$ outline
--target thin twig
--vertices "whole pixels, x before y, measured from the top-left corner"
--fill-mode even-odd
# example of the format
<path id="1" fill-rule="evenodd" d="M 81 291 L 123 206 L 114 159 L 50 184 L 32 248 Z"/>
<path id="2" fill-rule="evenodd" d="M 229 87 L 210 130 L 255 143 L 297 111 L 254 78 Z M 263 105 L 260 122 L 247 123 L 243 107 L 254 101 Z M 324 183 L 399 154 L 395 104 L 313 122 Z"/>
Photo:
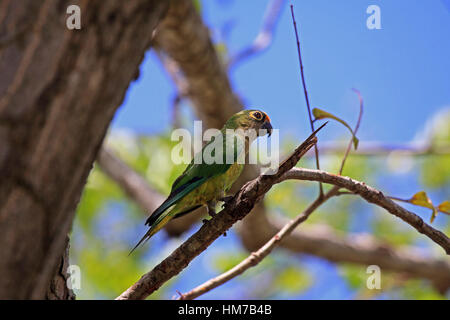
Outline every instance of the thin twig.
<path id="1" fill-rule="evenodd" d="M 301 78 L 307 109 L 310 124 L 312 133 L 314 130 L 314 123 L 312 117 L 309 99 L 304 75 L 302 58 L 301 53 L 301 49 L 299 37 L 297 29 L 297 25 L 294 14 L 293 5 L 291 4 L 290 6 L 292 18 L 295 34 L 297 46 L 298 56 L 299 61 Z M 317 145 L 314 148 L 315 151 L 316 165 L 317 170 L 320 170 L 319 151 Z M 323 187 L 321 182 L 319 182 L 320 197 L 322 197 L 324 193 L 323 192 Z"/>
<path id="2" fill-rule="evenodd" d="M 319 196 L 309 207 L 294 219 L 285 225 L 282 229 L 257 251 L 250 254 L 249 256 L 234 267 L 226 272 L 214 278 L 209 280 L 188 292 L 180 295 L 179 300 L 191 300 L 196 298 L 225 283 L 243 273 L 247 270 L 259 264 L 265 257 L 271 253 L 274 248 L 298 226 L 305 221 L 306 221 L 310 214 L 314 212 L 317 208 L 333 196 L 338 191 L 339 187 L 334 187 L 322 197 Z"/>
<path id="3" fill-rule="evenodd" d="M 411 203 L 409 199 L 405 199 L 399 198 L 392 196 L 388 196 L 386 197 L 392 200 L 398 201 L 406 203 L 410 203 L 411 205 Z"/>
<path id="4" fill-rule="evenodd" d="M 358 119 L 355 127 L 353 131 L 353 135 L 348 144 L 345 154 L 341 163 L 341 166 L 339 172 L 340 176 L 342 174 L 346 160 L 351 150 L 353 142 L 356 137 L 357 132 L 358 132 L 362 117 L 363 111 L 363 101 L 362 97 L 360 93 L 357 89 L 353 89 L 353 91 L 357 94 L 359 99 L 360 109 Z"/>
<path id="5" fill-rule="evenodd" d="M 366 141 L 364 143 L 360 143 L 357 150 L 352 153 L 353 156 L 364 156 L 385 157 L 393 154 L 397 154 L 400 156 L 443 156 L 450 155 L 450 144 L 439 144 L 439 147 L 433 146 L 429 144 L 418 144 L 413 142 L 404 144 L 388 144 Z M 331 154 L 340 153 L 349 144 L 344 145 L 339 141 L 322 141 L 319 149 L 321 154 Z"/>

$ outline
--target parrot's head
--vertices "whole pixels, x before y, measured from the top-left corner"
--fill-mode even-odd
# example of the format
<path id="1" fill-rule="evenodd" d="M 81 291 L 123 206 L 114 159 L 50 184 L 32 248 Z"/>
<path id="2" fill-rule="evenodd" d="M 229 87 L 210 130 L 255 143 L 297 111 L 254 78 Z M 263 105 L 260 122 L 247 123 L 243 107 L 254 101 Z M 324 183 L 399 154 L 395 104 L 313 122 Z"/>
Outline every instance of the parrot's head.
<path id="1" fill-rule="evenodd" d="M 270 138 L 273 129 L 269 117 L 264 111 L 253 109 L 251 110 L 244 110 L 237 113 L 230 118 L 225 125 L 226 128 L 235 129 L 241 129 L 245 131 L 250 130 L 255 130 L 258 136 L 268 134 Z"/>

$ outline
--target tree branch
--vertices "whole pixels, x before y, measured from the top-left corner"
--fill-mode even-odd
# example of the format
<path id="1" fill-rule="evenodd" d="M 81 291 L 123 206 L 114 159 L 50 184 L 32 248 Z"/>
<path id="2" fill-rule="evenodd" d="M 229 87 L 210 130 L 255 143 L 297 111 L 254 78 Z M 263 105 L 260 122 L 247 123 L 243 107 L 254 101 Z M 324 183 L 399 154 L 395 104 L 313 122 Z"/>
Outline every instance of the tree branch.
<path id="1" fill-rule="evenodd" d="M 450 263 L 441 259 L 426 258 L 413 248 L 392 248 L 387 244 L 381 243 L 368 234 L 355 234 L 345 237 L 338 237 L 332 229 L 325 225 L 313 225 L 307 229 L 299 230 L 295 229 L 288 237 L 281 241 L 280 246 L 297 253 L 311 254 L 333 262 L 354 263 L 364 265 L 375 264 L 386 270 L 408 274 L 409 276 L 428 279 L 446 288 L 450 287 Z M 103 171 L 124 190 L 126 194 L 146 212 L 152 212 L 165 198 L 149 186 L 147 181 L 105 147 L 104 148 L 99 154 L 98 163 Z M 255 209 L 243 220 L 244 224 L 238 228 L 238 232 L 244 245 L 249 251 L 256 250 L 262 246 L 287 223 L 276 217 L 269 219 L 266 214 L 262 214 Z M 178 235 L 186 231 L 186 226 L 198 221 L 200 214 L 190 214 L 183 217 L 170 221 L 165 230 L 171 235 Z M 259 228 L 247 228 L 246 225 L 257 225 Z M 191 219 L 186 223 L 180 223 L 181 219 Z M 341 190 L 337 195 L 342 194 Z"/>
<path id="2" fill-rule="evenodd" d="M 180 295 L 179 300 L 189 300 L 194 299 L 203 294 L 219 286 L 241 274 L 250 268 L 255 266 L 271 253 L 273 249 L 299 225 L 305 221 L 313 211 L 330 198 L 335 195 L 339 188 L 335 187 L 324 195 L 319 197 L 301 214 L 295 219 L 286 224 L 282 229 L 257 251 L 252 253 L 240 263 L 228 271 L 210 280 L 186 293 Z"/>
<path id="3" fill-rule="evenodd" d="M 239 99 L 234 95 L 224 67 L 221 63 L 210 38 L 209 30 L 204 24 L 192 1 L 184 1 L 176 0 L 171 2 L 169 11 L 158 28 L 155 38 L 155 45 L 177 63 L 186 80 L 188 97 L 192 100 L 195 113 L 204 123 L 207 128 L 221 128 L 226 120 L 232 115 L 242 109 L 242 105 Z"/>
<path id="4" fill-rule="evenodd" d="M 263 51 L 269 47 L 272 42 L 275 28 L 281 14 L 281 10 L 286 0 L 271 0 L 268 5 L 266 11 L 265 15 L 263 19 L 263 24 L 261 29 L 251 45 L 248 47 L 243 49 L 235 54 L 231 56 L 228 62 L 228 69 L 235 67 L 239 63 L 245 60 L 254 55 Z"/>
<path id="5" fill-rule="evenodd" d="M 357 122 L 354 129 L 353 130 L 353 135 L 349 142 L 340 166 L 339 175 L 341 175 L 343 171 L 345 164 L 347 158 L 351 150 L 354 140 L 359 129 L 362 118 L 363 110 L 363 100 L 361 95 L 359 91 L 355 89 L 353 89 L 356 93 L 358 95 L 360 107 L 358 118 Z M 356 145 L 355 148 L 356 150 Z"/>
<path id="6" fill-rule="evenodd" d="M 446 258 L 437 258 L 427 257 L 424 252 L 413 247 L 393 247 L 387 243 L 381 241 L 368 234 L 362 233 L 345 235 L 345 237 L 338 236 L 330 226 L 314 224 L 306 228 L 296 229 L 280 243 L 281 247 L 297 253 L 314 255 L 335 263 L 352 263 L 365 266 L 374 264 L 385 270 L 405 274 L 410 277 L 428 279 L 440 290 L 450 288 L 450 261 Z M 266 216 L 256 215 L 252 213 L 246 217 L 247 223 L 257 223 L 258 230 L 242 228 L 240 234 L 246 248 L 256 250 L 263 245 L 287 223 L 284 219 L 270 219 Z"/>
<path id="7" fill-rule="evenodd" d="M 299 64 L 300 69 L 301 81 L 303 88 L 305 100 L 307 108 L 307 112 L 312 132 L 314 131 L 314 124 L 311 111 L 308 93 L 307 90 L 302 59 L 300 42 L 298 33 L 297 28 L 297 24 L 295 18 L 294 11 L 292 3 L 290 6 L 293 25 L 295 33 L 297 48 Z M 314 148 L 315 152 L 316 167 L 319 171 L 320 169 L 319 152 L 317 144 Z M 321 182 L 319 182 L 319 191 L 320 196 L 323 196 L 323 187 Z"/>
<path id="8" fill-rule="evenodd" d="M 318 181 L 340 187 L 348 190 L 360 196 L 367 201 L 375 204 L 385 209 L 392 214 L 398 217 L 413 227 L 419 232 L 425 235 L 444 249 L 447 254 L 450 254 L 450 239 L 442 232 L 435 229 L 426 223 L 417 215 L 403 208 L 388 198 L 380 191 L 366 185 L 365 183 L 354 180 L 348 177 L 334 175 L 323 171 L 297 168 L 293 168 L 281 177 L 281 178 L 278 182 L 290 179 L 306 180 L 311 181 Z"/>
<path id="9" fill-rule="evenodd" d="M 70 276 L 67 271 L 69 264 L 69 255 L 70 241 L 68 236 L 66 239 L 66 247 L 63 254 L 60 259 L 57 269 L 53 277 L 47 290 L 46 297 L 47 300 L 75 300 L 75 295 L 72 289 L 68 287 L 67 282 Z"/>
<path id="10" fill-rule="evenodd" d="M 69 31 L 61 24 L 68 17 L 63 9 L 73 2 L 66 0 L 50 1 L 24 1 L 19 5 L 5 5 L 10 1 L 0 1 L 2 25 L 2 39 L 20 39 L 20 45 L 5 41 L 10 44 L 2 47 L 0 53 L 1 76 L 0 113 L 0 237 L 0 299 L 44 299 L 57 270 L 65 248 L 65 240 L 70 230 L 77 205 L 87 178 L 112 118 L 123 99 L 130 82 L 135 78 L 145 53 L 151 44 L 151 34 L 164 15 L 169 3 L 163 0 L 109 1 L 78 1 L 83 14 L 83 30 Z M 22 32 L 22 26 L 27 25 L 31 20 L 30 32 Z"/>
<path id="11" fill-rule="evenodd" d="M 202 252 L 216 239 L 225 232 L 236 222 L 244 218 L 258 201 L 262 199 L 276 181 L 286 172 L 293 167 L 308 150 L 315 145 L 317 139 L 313 134 L 293 152 L 293 154 L 280 165 L 278 171 L 272 175 L 262 175 L 244 185 L 224 210 L 206 223 L 192 236 L 179 247 L 167 258 L 158 265 L 151 271 L 143 276 L 140 280 L 120 295 L 117 299 L 143 299 L 158 289 L 165 282 L 180 272 L 198 255 Z"/>
<path id="12" fill-rule="evenodd" d="M 250 268 L 255 266 L 261 262 L 266 256 L 270 254 L 275 247 L 285 238 L 292 233 L 297 226 L 304 222 L 315 209 L 332 197 L 339 194 L 340 187 L 335 185 L 333 188 L 324 195 L 320 195 L 306 210 L 295 219 L 286 224 L 283 228 L 257 251 L 252 253 L 237 265 L 223 274 L 209 280 L 186 293 L 180 295 L 179 300 L 192 300 L 206 293 L 240 275 Z M 348 157 L 352 144 L 352 140 L 351 139 L 341 164 L 339 174 L 341 174 L 347 157 Z M 362 113 L 362 99 L 358 91 L 358 95 L 360 100 L 360 112 L 357 124 L 353 134 L 355 134 L 359 127 Z M 449 287 L 445 284 L 445 290 Z"/>

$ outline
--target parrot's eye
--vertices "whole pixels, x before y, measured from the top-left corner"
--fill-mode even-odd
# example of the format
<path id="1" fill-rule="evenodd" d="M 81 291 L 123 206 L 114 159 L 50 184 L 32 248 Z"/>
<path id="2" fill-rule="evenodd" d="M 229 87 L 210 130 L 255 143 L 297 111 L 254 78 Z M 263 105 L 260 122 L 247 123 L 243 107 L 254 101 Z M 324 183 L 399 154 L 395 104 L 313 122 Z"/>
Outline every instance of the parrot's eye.
<path id="1" fill-rule="evenodd" d="M 257 111 L 250 113 L 250 116 L 255 119 L 259 121 L 263 119 L 263 116 L 261 112 Z"/>

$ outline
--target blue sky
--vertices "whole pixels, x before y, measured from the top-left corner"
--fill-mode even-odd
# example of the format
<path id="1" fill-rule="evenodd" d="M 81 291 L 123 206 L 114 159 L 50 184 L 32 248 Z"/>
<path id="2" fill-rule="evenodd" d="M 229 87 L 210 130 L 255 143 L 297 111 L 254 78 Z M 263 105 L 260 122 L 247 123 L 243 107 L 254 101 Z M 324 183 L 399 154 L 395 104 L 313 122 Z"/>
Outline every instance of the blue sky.
<path id="1" fill-rule="evenodd" d="M 361 140 L 392 142 L 403 142 L 411 140 L 419 129 L 423 127 L 425 120 L 438 110 L 450 104 L 450 18 L 448 0 L 420 0 L 372 1 L 358 0 L 336 1 L 286 1 L 276 32 L 274 42 L 268 50 L 242 63 L 231 74 L 232 85 L 248 107 L 260 107 L 270 115 L 274 126 L 280 128 L 282 137 L 285 133 L 303 136 L 308 133 L 309 127 L 300 80 L 295 41 L 288 3 L 293 3 L 301 37 L 305 74 L 312 107 L 320 107 L 342 117 L 351 124 L 357 119 L 358 101 L 351 88 L 359 88 L 365 100 L 365 112 L 359 136 Z M 162 132 L 170 122 L 170 105 L 175 92 L 170 80 L 151 51 L 146 57 L 141 68 L 141 77 L 130 86 L 125 101 L 114 119 L 113 128 L 127 128 L 146 133 Z M 235 53 L 252 42 L 259 30 L 267 1 L 216 0 L 203 2 L 202 11 L 203 18 L 216 35 L 224 25 L 231 22 L 233 26 L 227 39 L 228 50 Z M 378 4 L 381 10 L 381 30 L 370 30 L 366 28 L 367 7 L 372 4 Z M 336 123 L 327 128 L 329 134 L 325 138 L 346 134 L 345 129 Z"/>
<path id="2" fill-rule="evenodd" d="M 248 107 L 258 107 L 266 111 L 271 117 L 273 126 L 280 129 L 282 139 L 286 134 L 304 138 L 310 131 L 300 78 L 295 39 L 288 5 L 293 2 L 300 34 L 307 86 L 312 107 L 319 107 L 337 115 L 353 124 L 357 119 L 358 101 L 351 89 L 356 88 L 360 90 L 365 101 L 365 111 L 359 135 L 360 141 L 379 141 L 389 143 L 400 143 L 410 141 L 434 113 L 450 104 L 450 0 L 347 0 L 343 1 L 319 0 L 286 1 L 271 47 L 266 51 L 240 64 L 230 75 L 233 87 Z M 142 65 L 140 77 L 130 86 L 125 100 L 113 121 L 112 129 L 124 128 L 141 133 L 161 133 L 169 128 L 171 114 L 170 107 L 175 91 L 167 75 L 153 53 L 149 51 Z M 250 44 L 260 29 L 262 19 L 268 1 L 254 0 L 202 0 L 202 14 L 205 21 L 216 36 L 225 24 L 232 22 L 233 27 L 226 40 L 229 52 L 236 52 Z M 352 298 L 352 291 L 342 282 L 331 263 L 309 257 L 305 262 L 319 275 L 320 283 L 300 297 L 305 298 Z M 418 191 L 417 177 L 405 176 L 403 180 L 384 177 L 383 187 L 401 192 L 400 196 Z M 366 8 L 374 3 L 381 8 L 381 30 L 368 30 L 366 26 Z M 328 126 L 324 139 L 331 140 L 348 135 L 348 131 L 340 125 L 334 123 Z M 205 298 L 222 297 L 234 284 L 228 285 Z M 180 282 L 189 281 L 188 287 L 192 286 L 192 279 L 180 278 Z M 193 262 L 193 268 L 201 263 L 201 257 Z"/>

